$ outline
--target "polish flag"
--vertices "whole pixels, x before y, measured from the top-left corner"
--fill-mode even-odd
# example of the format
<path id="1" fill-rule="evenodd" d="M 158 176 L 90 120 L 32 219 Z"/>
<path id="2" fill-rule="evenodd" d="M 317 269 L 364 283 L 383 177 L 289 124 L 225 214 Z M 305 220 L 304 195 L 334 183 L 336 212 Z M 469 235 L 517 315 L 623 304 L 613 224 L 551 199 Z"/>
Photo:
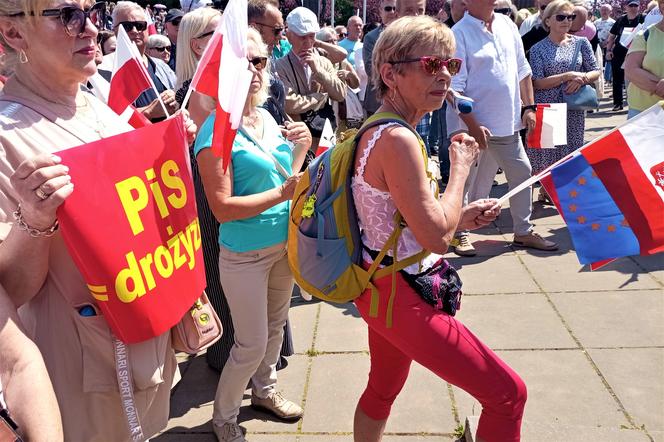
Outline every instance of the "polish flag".
<path id="1" fill-rule="evenodd" d="M 87 80 L 92 85 L 92 92 L 97 98 L 105 103 L 108 103 L 110 88 L 109 82 L 98 73 L 96 73 Z M 120 116 L 123 120 L 128 122 L 132 127 L 137 128 L 152 124 L 149 120 L 132 105 L 129 105 L 126 109 Z"/>
<path id="2" fill-rule="evenodd" d="M 151 12 L 146 8 L 145 11 L 146 21 L 148 26 L 147 30 L 149 35 L 153 35 L 157 34 L 156 24 L 155 23 Z"/>
<path id="3" fill-rule="evenodd" d="M 211 96 L 217 100 L 212 145 L 212 152 L 222 158 L 224 170 L 228 168 L 233 141 L 241 121 L 244 107 L 253 75 L 248 69 L 247 50 L 247 32 L 248 28 L 247 9 L 247 0 L 231 0 L 225 10 L 220 23 L 210 40 L 200 60 L 195 74 L 191 83 L 190 88 L 204 95 Z"/>
<path id="4" fill-rule="evenodd" d="M 336 137 L 333 129 L 329 119 L 326 119 L 317 150 L 315 156 L 317 157 L 326 151 L 333 148 L 336 144 Z"/>
<path id="5" fill-rule="evenodd" d="M 567 103 L 552 103 L 550 104 L 537 104 L 536 113 L 536 123 L 534 128 L 529 135 L 527 139 L 527 147 L 539 149 L 551 149 L 557 146 L 567 144 Z"/>
<path id="6" fill-rule="evenodd" d="M 134 43 L 130 40 L 124 28 L 120 25 L 117 37 L 117 46 L 115 54 L 115 63 L 110 84 L 110 89 L 108 97 L 108 106 L 115 111 L 118 115 L 122 115 L 144 91 L 154 86 L 145 66 L 142 61 L 142 58 Z"/>

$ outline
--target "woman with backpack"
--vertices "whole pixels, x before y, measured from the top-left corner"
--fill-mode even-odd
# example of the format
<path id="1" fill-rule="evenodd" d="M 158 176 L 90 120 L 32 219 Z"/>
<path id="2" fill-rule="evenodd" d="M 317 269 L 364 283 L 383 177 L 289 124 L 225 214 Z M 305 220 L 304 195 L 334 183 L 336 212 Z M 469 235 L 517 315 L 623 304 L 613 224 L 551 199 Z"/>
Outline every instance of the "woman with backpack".
<path id="1" fill-rule="evenodd" d="M 246 441 L 236 421 L 248 381 L 252 384 L 251 406 L 265 410 L 284 420 L 298 420 L 304 412 L 299 405 L 282 397 L 276 390 L 276 365 L 278 360 L 294 282 L 288 263 L 286 249 L 287 227 L 291 196 L 302 174 L 292 172 L 300 170 L 312 140 L 310 132 L 303 122 L 287 123 L 286 129 L 280 128 L 268 111 L 259 106 L 267 99 L 269 83 L 268 53 L 259 33 L 249 28 L 247 42 L 247 68 L 253 75 L 243 114 L 242 123 L 233 142 L 230 163 L 225 171 L 220 159 L 211 150 L 215 115 L 211 114 L 201 127 L 194 149 L 209 206 L 220 223 L 219 236 L 219 268 L 222 286 L 228 303 L 234 326 L 234 345 L 220 377 L 213 408 L 213 429 L 219 441 L 240 442 Z"/>
<path id="2" fill-rule="evenodd" d="M 476 229 L 494 221 L 500 209 L 492 199 L 478 200 L 462 208 L 464 185 L 470 169 L 475 165 L 479 147 L 474 139 L 464 134 L 453 138 L 449 149 L 451 166 L 449 183 L 441 197 L 431 189 L 436 187 L 427 174 L 425 153 L 422 141 L 414 131 L 415 125 L 427 113 L 440 108 L 449 88 L 451 76 L 459 71 L 461 60 L 451 58 L 455 51 L 454 37 L 449 28 L 428 16 L 400 18 L 383 31 L 375 47 L 373 61 L 373 83 L 383 102 L 378 114 L 403 121 L 383 123 L 367 130 L 358 142 L 355 160 L 355 171 L 351 186 L 362 234 L 364 268 L 368 269 L 380 250 L 390 241 L 400 214 L 407 225 L 398 238 L 395 257 L 390 253 L 380 264 L 390 266 L 394 257 L 397 264 L 425 250 L 433 252 L 396 274 L 395 287 L 391 275 L 373 281 L 378 291 L 378 309 L 372 308 L 372 290 L 368 289 L 354 301 L 368 327 L 371 364 L 368 384 L 358 403 L 354 421 L 355 441 L 370 442 L 380 441 L 393 403 L 406 381 L 411 362 L 415 360 L 443 379 L 465 390 L 475 397 L 483 406 L 477 434 L 477 441 L 519 441 L 522 416 L 526 399 L 526 388 L 519 376 L 460 322 L 453 318 L 458 299 L 450 303 L 448 294 L 459 294 L 458 276 L 442 258 L 457 229 Z M 417 291 L 432 281 L 438 281 L 427 289 Z M 431 300 L 442 294 L 437 303 L 430 304 Z M 391 315 L 391 325 L 385 319 Z"/>

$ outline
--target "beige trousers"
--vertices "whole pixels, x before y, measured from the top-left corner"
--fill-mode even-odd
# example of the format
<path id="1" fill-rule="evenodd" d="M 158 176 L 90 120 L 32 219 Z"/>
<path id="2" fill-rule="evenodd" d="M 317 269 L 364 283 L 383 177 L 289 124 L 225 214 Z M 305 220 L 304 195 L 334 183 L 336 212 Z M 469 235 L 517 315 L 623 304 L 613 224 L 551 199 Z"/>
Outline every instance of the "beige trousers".
<path id="1" fill-rule="evenodd" d="M 249 252 L 235 253 L 221 246 L 219 261 L 221 283 L 229 305 L 234 329 L 234 345 L 220 377 L 215 398 L 213 414 L 214 424 L 220 426 L 227 422 L 236 421 L 246 387 L 251 379 L 253 394 L 264 399 L 276 386 L 276 366 L 279 356 L 283 338 L 283 329 L 287 319 L 293 285 L 293 278 L 287 261 L 286 244 L 283 242 L 273 246 Z"/>

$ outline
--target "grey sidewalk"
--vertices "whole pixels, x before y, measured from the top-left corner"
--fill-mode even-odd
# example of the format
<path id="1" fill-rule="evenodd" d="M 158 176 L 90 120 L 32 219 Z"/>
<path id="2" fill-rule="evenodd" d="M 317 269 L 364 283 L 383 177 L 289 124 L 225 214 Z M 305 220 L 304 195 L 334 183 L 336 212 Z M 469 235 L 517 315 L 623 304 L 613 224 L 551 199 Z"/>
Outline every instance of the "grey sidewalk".
<path id="1" fill-rule="evenodd" d="M 448 254 L 464 281 L 463 309 L 456 316 L 503 358 L 525 379 L 529 393 L 523 425 L 523 441 L 664 441 L 664 255 L 621 259 L 594 273 L 582 268 L 574 254 L 566 227 L 555 209 L 535 203 L 533 216 L 537 231 L 553 238 L 561 245 L 559 252 L 549 253 L 513 249 L 509 244 L 512 234 L 509 214 L 503 213 L 493 226 L 472 234 L 479 256 L 464 259 Z M 366 383 L 369 364 L 366 327 L 353 306 L 301 301 L 299 297 L 293 299 L 291 318 L 296 354 L 289 358 L 289 367 L 279 372 L 279 387 L 287 397 L 300 403 L 305 409 L 305 417 L 297 423 L 283 424 L 250 409 L 247 394 L 239 418 L 251 442 L 351 442 L 353 409 Z M 387 428 L 386 442 L 436 441 L 453 440 L 466 416 L 479 415 L 481 407 L 471 396 L 439 379 L 417 364 L 413 364 L 408 382 L 394 406 Z M 180 441 L 190 442 L 215 441 L 211 426 L 212 404 L 219 374 L 207 366 L 204 355 L 180 363 L 184 378 L 174 389 L 168 431 L 152 440 L 163 442 Z M 587 141 L 625 121 L 625 113 L 612 114 L 604 112 L 609 105 L 603 104 L 603 111 L 587 116 Z M 499 185 L 493 190 L 504 193 L 506 185 Z"/>

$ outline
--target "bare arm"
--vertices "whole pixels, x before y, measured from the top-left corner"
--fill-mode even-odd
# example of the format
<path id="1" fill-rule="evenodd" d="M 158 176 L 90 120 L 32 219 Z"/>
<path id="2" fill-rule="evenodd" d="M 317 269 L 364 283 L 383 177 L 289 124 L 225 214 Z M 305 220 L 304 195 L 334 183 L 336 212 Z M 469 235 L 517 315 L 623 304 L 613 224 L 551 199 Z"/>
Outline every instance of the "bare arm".
<path id="1" fill-rule="evenodd" d="M 646 54 L 646 51 L 634 52 L 628 54 L 625 61 L 625 74 L 627 79 L 632 82 L 641 89 L 655 95 L 656 88 L 658 83 L 661 79 L 655 75 L 646 70 L 642 66 L 643 60 Z"/>
<path id="2" fill-rule="evenodd" d="M 450 180 L 441 200 L 436 199 L 432 193 L 425 170 L 422 151 L 417 139 L 408 129 L 397 127 L 386 129 L 375 145 L 374 150 L 380 150 L 381 154 L 370 156 L 365 172 L 365 180 L 375 187 L 389 191 L 398 209 L 423 247 L 437 253 L 445 253 L 457 227 L 462 213 L 463 190 L 470 166 L 477 154 L 477 144 L 468 136 L 463 144 L 454 141 L 450 147 L 451 169 Z M 362 138 L 368 139 L 368 134 Z"/>
<path id="3" fill-rule="evenodd" d="M 314 47 L 319 48 L 325 51 L 329 60 L 333 63 L 338 63 L 344 61 L 348 55 L 347 51 L 343 48 L 335 44 L 324 42 L 320 40 L 316 40 L 314 46 Z"/>
<path id="4" fill-rule="evenodd" d="M 353 89 L 358 88 L 360 84 L 359 76 L 358 76 L 356 71 L 350 63 L 345 60 L 342 64 L 342 68 L 346 73 L 343 78 L 348 86 Z"/>
<path id="5" fill-rule="evenodd" d="M 35 344 L 25 335 L 13 305 L 4 289 L 0 286 L 0 363 L 0 378 L 2 382 L 3 390 L 13 420 L 18 424 L 20 434 L 27 440 L 56 442 L 64 440 L 60 414 L 58 405 L 49 376 L 40 353 Z"/>
<path id="6" fill-rule="evenodd" d="M 25 223 L 29 226 L 42 231 L 46 230 L 55 222 L 57 207 L 73 192 L 73 186 L 68 175 L 68 169 L 60 163 L 60 159 L 49 154 L 42 154 L 26 160 L 21 163 L 11 177 L 11 184 L 21 205 L 21 211 Z M 4 286 L 10 294 L 15 305 L 21 306 L 37 294 L 44 282 L 48 271 L 51 237 L 34 237 L 14 223 L 7 237 L 0 245 L 0 285 Z M 42 201 L 34 192 L 39 188 L 49 196 Z"/>

